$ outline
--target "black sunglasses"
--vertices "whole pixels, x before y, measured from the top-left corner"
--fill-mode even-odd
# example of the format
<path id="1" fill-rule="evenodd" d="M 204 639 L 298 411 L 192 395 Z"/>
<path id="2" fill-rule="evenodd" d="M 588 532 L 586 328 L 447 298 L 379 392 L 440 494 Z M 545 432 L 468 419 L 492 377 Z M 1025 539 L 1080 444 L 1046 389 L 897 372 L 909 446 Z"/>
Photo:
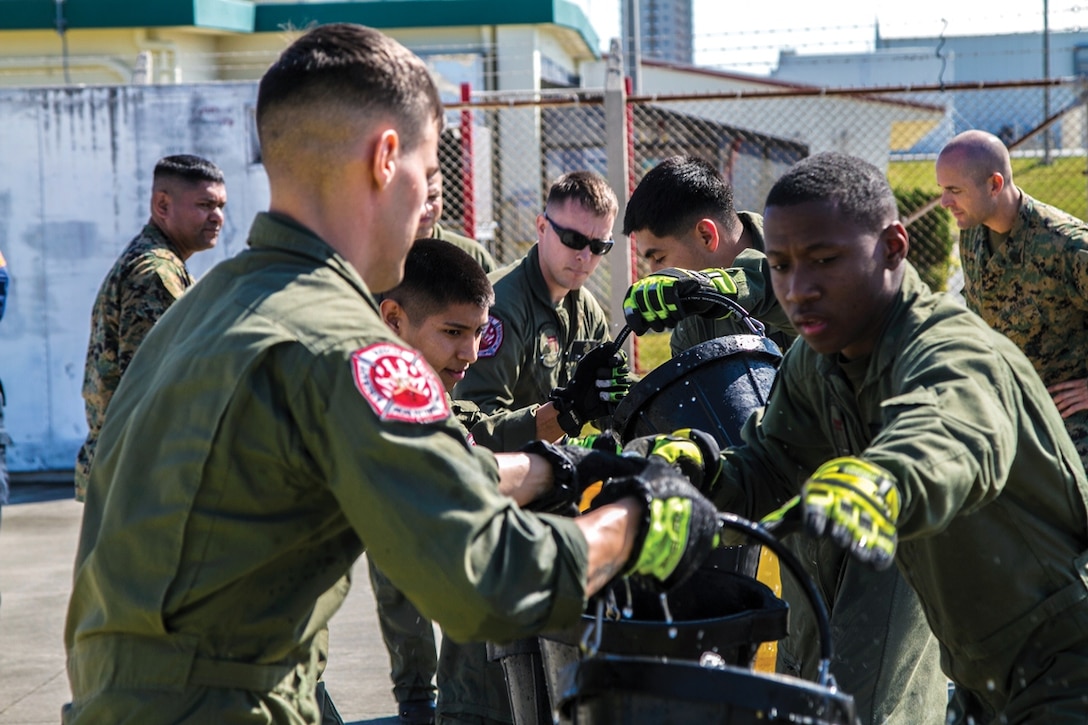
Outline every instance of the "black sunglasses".
<path id="1" fill-rule="evenodd" d="M 581 250 L 588 246 L 593 254 L 600 256 L 607 254 L 611 249 L 614 243 L 613 239 L 592 239 L 579 232 L 559 225 L 544 212 L 543 216 L 551 225 L 563 245 L 574 250 Z"/>

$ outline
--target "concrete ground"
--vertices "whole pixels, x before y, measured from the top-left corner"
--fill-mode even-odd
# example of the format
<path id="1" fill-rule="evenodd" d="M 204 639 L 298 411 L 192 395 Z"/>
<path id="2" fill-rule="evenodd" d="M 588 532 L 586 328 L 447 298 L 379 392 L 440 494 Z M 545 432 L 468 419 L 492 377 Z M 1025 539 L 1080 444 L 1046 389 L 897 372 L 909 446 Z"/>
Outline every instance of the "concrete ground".
<path id="1" fill-rule="evenodd" d="M 11 502 L 0 511 L 0 725 L 58 724 L 62 705 L 69 700 L 63 643 L 63 628 L 83 505 L 73 500 L 71 479 L 48 482 L 14 482 Z M 380 634 L 364 561 L 357 562 L 352 592 L 330 624 L 330 660 L 326 673 L 327 687 L 345 720 L 352 725 L 389 725 L 398 722 L 388 674 L 389 662 Z"/>

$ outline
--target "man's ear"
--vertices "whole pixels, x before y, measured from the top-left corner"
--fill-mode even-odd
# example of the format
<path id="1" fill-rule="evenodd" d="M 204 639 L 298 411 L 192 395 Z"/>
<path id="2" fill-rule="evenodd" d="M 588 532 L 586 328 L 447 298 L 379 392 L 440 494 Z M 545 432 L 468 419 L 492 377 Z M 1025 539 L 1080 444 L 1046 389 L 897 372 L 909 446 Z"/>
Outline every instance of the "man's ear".
<path id="1" fill-rule="evenodd" d="M 1002 174 L 995 172 L 990 176 L 991 195 L 995 196 L 1001 193 L 1005 185 L 1005 180 Z"/>
<path id="2" fill-rule="evenodd" d="M 170 207 L 172 201 L 168 192 L 162 189 L 153 191 L 151 203 L 151 214 L 154 219 L 160 221 L 164 219 L 169 215 Z"/>
<path id="3" fill-rule="evenodd" d="M 389 187 L 396 173 L 400 147 L 399 135 L 396 129 L 389 129 L 383 130 L 375 144 L 372 165 L 375 184 L 379 191 Z"/>
<path id="4" fill-rule="evenodd" d="M 880 234 L 885 247 L 887 265 L 890 270 L 899 266 L 906 259 L 909 249 L 909 235 L 904 225 L 897 220 L 886 227 Z"/>
<path id="5" fill-rule="evenodd" d="M 395 300 L 388 298 L 384 298 L 380 304 L 380 313 L 381 317 L 388 327 L 395 333 L 400 334 L 401 323 L 405 316 L 405 312 L 399 303 Z"/>
<path id="6" fill-rule="evenodd" d="M 546 226 L 548 223 L 544 215 L 545 214 L 538 214 L 536 218 L 536 229 L 538 233 L 538 242 L 542 241 L 546 232 Z"/>
<path id="7" fill-rule="evenodd" d="M 720 244 L 720 236 L 717 224 L 712 220 L 708 218 L 703 218 L 697 222 L 695 230 L 697 238 L 704 246 L 709 253 L 715 252 Z"/>

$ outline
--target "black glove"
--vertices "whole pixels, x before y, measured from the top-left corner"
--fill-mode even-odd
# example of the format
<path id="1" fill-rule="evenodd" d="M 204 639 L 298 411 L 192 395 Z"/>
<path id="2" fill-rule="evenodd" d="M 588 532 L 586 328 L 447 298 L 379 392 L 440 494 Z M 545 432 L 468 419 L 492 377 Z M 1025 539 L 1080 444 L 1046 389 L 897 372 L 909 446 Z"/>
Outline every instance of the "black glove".
<path id="1" fill-rule="evenodd" d="M 636 438 L 625 445 L 622 451 L 626 454 L 634 454 L 644 457 L 655 457 L 660 458 L 673 465 L 695 485 L 701 493 L 709 493 L 720 472 L 720 449 L 716 440 L 710 435 L 700 430 L 687 428 L 674 431 L 667 435 L 653 435 Z"/>
<path id="2" fill-rule="evenodd" d="M 613 477 L 634 475 L 650 465 L 648 459 L 616 455 L 613 448 L 603 450 L 574 445 L 558 445 L 536 440 L 520 448 L 519 452 L 538 455 L 546 459 L 553 469 L 553 487 L 550 492 L 533 500 L 523 508 L 532 511 L 574 516 L 580 511 L 578 505 L 586 488 Z"/>
<path id="3" fill-rule="evenodd" d="M 591 510 L 633 495 L 645 504 L 643 517 L 633 546 L 631 558 L 625 566 L 625 575 L 642 577 L 649 589 L 667 591 L 687 579 L 702 563 L 711 550 L 719 545 L 720 525 L 717 511 L 713 504 L 699 493 L 690 482 L 671 465 L 659 459 L 648 459 L 648 465 L 641 471 L 607 481 L 601 492 L 592 502 Z"/>
<path id="4" fill-rule="evenodd" d="M 685 317 L 694 316 L 726 317 L 733 313 L 732 308 L 723 308 L 722 304 L 713 300 L 714 296 L 734 296 L 739 292 L 736 285 L 724 269 L 707 269 L 700 272 L 671 268 L 666 268 L 637 281 L 628 290 L 623 305 L 626 323 L 636 335 L 642 335 L 649 329 L 659 332 L 674 326 Z"/>
<path id="5" fill-rule="evenodd" d="M 632 383 L 625 355 L 622 350 L 612 351 L 610 344 L 603 344 L 587 352 L 578 363 L 567 386 L 553 389 L 549 398 L 554 404 L 558 413 L 557 422 L 567 435 L 577 436 L 585 424 L 609 414 L 612 406 L 626 395 Z"/>

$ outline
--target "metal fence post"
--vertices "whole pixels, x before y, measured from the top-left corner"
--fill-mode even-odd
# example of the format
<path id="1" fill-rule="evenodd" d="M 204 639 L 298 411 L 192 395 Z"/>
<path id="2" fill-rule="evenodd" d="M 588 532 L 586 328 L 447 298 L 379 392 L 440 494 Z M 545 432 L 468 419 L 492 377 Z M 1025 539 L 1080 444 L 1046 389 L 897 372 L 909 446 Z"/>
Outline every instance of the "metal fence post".
<path id="1" fill-rule="evenodd" d="M 613 230 L 615 249 L 609 257 L 610 271 L 610 284 L 609 307 L 613 314 L 611 325 L 613 335 L 617 334 L 624 323 L 622 313 L 624 296 L 632 280 L 632 266 L 629 245 L 622 233 L 623 222 L 628 194 L 628 172 L 630 160 L 627 155 L 628 135 L 626 105 L 626 91 L 623 72 L 620 40 L 613 38 L 610 45 L 610 55 L 606 74 L 604 99 L 607 170 L 607 177 L 620 204 Z M 633 340 L 629 338 L 623 345 L 633 362 Z"/>

